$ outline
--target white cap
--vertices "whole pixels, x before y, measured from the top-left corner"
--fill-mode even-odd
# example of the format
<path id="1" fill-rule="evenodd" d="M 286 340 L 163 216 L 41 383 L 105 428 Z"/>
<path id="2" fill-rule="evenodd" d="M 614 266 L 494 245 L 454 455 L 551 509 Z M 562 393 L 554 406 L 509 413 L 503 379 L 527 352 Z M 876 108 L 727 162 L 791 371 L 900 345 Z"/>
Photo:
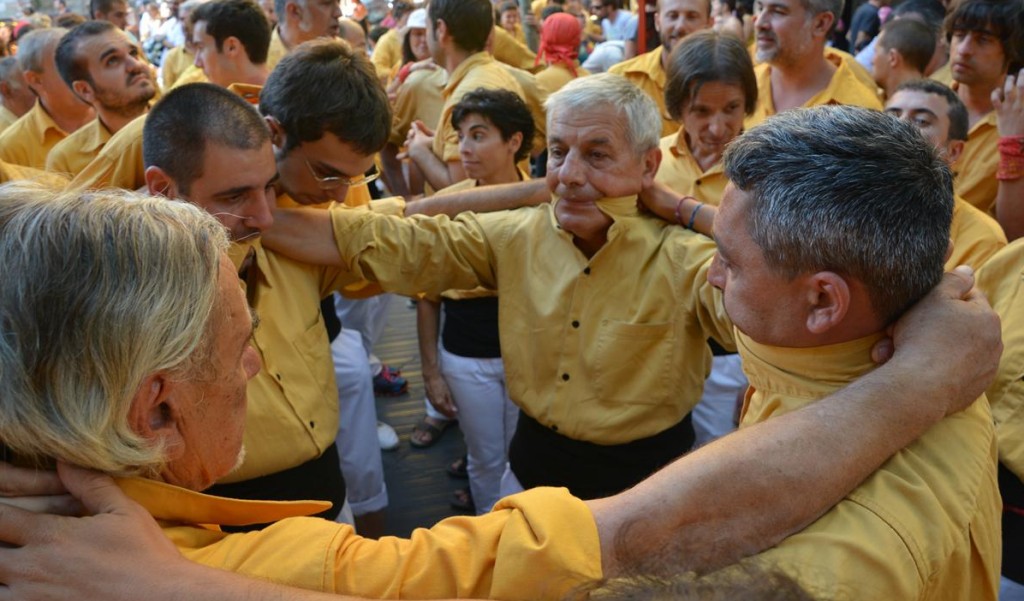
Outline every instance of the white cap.
<path id="1" fill-rule="evenodd" d="M 405 26 L 406 30 L 414 28 L 426 29 L 427 23 L 427 11 L 423 8 L 419 8 L 410 13 Z"/>

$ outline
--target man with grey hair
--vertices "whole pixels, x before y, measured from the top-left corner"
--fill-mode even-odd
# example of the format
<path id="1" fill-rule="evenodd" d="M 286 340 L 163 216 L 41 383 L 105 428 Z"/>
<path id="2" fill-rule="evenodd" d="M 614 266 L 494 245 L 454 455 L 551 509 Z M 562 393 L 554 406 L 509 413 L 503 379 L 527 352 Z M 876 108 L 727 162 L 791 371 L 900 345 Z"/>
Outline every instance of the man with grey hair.
<path id="1" fill-rule="evenodd" d="M 31 32 L 19 41 L 18 62 L 28 86 L 38 99 L 36 105 L 0 135 L 0 160 L 19 165 L 40 169 L 44 169 L 48 152 L 59 142 L 95 117 L 93 109 L 76 95 L 61 78 L 55 63 L 56 48 L 66 29 L 50 28 Z"/>
<path id="2" fill-rule="evenodd" d="M 826 54 L 826 42 L 842 12 L 844 0 L 759 0 L 759 9 L 756 15 L 756 60 L 761 63 L 755 69 L 758 82 L 758 102 L 754 112 L 745 122 L 748 128 L 777 113 L 795 108 L 831 104 L 847 104 L 880 110 L 882 106 L 873 83 L 867 74 L 862 80 L 855 70 L 860 68 L 850 56 L 832 53 Z"/>
<path id="3" fill-rule="evenodd" d="M 689 414 L 700 393 L 711 358 L 706 342 L 709 336 L 732 346 L 731 325 L 704 273 L 715 248 L 709 240 L 637 211 L 636 194 L 654 178 L 660 159 L 661 122 L 653 100 L 621 76 L 604 74 L 576 80 L 548 99 L 548 185 L 555 202 L 507 213 L 462 216 L 454 221 L 390 221 L 347 211 L 285 214 L 265 242 L 305 262 L 344 265 L 365 279 L 379 282 L 386 291 L 407 294 L 484 286 L 498 291 L 502 355 L 508 375 L 510 397 L 522 410 L 511 446 L 503 493 L 541 486 L 564 486 L 581 499 L 602 498 L 627 489 L 690 448 L 695 438 Z"/>
<path id="4" fill-rule="evenodd" d="M 806 405 L 873 369 L 869 350 L 892 322 L 940 281 L 947 252 L 953 206 L 952 175 L 943 157 L 911 124 L 856 107 L 831 106 L 786 113 L 736 139 L 725 152 L 724 171 L 730 180 L 714 222 L 718 253 L 707 279 L 723 291 L 725 307 L 737 329 L 736 340 L 751 387 L 742 409 L 741 426 L 762 422 Z M 988 404 L 983 395 L 965 412 L 946 418 L 894 457 L 815 523 L 759 556 L 813 589 L 855 593 L 859 599 L 996 600 L 999 580 L 1001 504 L 996 479 L 995 436 Z"/>
<path id="5" fill-rule="evenodd" d="M 274 9 L 278 22 L 272 36 L 266 67 L 272 71 L 283 57 L 301 43 L 320 37 L 338 38 L 340 31 L 339 20 L 342 16 L 339 0 L 274 0 Z"/>
<path id="6" fill-rule="evenodd" d="M 36 97 L 27 84 L 15 57 L 5 57 L 0 60 L 0 133 L 31 109 L 36 101 Z"/>

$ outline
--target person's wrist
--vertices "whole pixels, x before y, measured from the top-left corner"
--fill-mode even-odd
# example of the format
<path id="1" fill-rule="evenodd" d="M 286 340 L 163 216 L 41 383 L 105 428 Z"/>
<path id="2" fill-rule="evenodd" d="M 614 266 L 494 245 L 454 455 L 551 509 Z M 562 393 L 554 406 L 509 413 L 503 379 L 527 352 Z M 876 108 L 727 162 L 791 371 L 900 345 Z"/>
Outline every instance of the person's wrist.
<path id="1" fill-rule="evenodd" d="M 996 174 L 996 178 L 1001 181 L 1010 181 L 1020 179 L 1024 174 L 1024 135 L 1009 135 L 1000 137 L 998 143 L 999 161 Z"/>

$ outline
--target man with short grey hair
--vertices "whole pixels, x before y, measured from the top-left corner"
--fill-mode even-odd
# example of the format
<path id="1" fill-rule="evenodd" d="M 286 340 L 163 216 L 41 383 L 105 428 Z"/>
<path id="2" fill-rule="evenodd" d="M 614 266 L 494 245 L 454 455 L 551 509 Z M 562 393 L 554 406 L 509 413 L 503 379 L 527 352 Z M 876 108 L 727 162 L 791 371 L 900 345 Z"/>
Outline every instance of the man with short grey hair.
<path id="1" fill-rule="evenodd" d="M 719 252 L 707 278 L 723 291 L 725 306 L 737 330 L 737 344 L 751 385 L 742 408 L 741 427 L 763 422 L 806 405 L 872 370 L 871 348 L 892 322 L 941 280 L 953 207 L 952 174 L 939 152 L 908 123 L 856 107 L 829 106 L 790 112 L 776 117 L 736 139 L 724 154 L 724 171 L 730 180 L 714 223 Z M 987 400 L 982 395 L 967 411 L 947 418 L 891 459 L 821 519 L 758 557 L 785 571 L 812 590 L 873 599 L 996 600 L 999 580 L 1001 504 L 996 479 L 995 436 Z"/>
<path id="2" fill-rule="evenodd" d="M 93 109 L 73 93 L 60 76 L 55 63 L 55 54 L 58 43 L 67 30 L 56 28 L 50 28 L 31 32 L 19 41 L 18 61 L 28 86 L 38 98 L 36 105 L 0 135 L 0 160 L 37 169 L 43 169 L 49 152 L 57 143 L 93 119 L 95 115 Z"/>
<path id="3" fill-rule="evenodd" d="M 882 106 L 868 74 L 862 80 L 855 69 L 860 68 L 850 56 L 832 53 L 826 54 L 826 42 L 841 15 L 844 0 L 759 0 L 756 15 L 756 60 L 761 63 L 755 69 L 758 82 L 758 102 L 754 112 L 746 121 L 747 129 L 778 113 L 795 108 L 831 104 L 847 104 L 880 110 Z"/>
<path id="4" fill-rule="evenodd" d="M 22 72 L 15 57 L 5 57 L 0 60 L 0 133 L 31 109 L 36 101 L 36 96 L 27 85 Z"/>

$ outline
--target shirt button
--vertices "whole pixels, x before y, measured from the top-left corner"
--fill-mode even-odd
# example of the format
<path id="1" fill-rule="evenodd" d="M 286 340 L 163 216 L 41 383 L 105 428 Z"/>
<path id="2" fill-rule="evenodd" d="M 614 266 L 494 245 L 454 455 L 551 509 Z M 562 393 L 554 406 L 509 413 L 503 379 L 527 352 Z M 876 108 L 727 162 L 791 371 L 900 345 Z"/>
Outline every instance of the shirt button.
<path id="1" fill-rule="evenodd" d="M 282 377 L 281 374 L 277 373 L 279 374 L 275 374 L 276 379 L 280 381 L 281 381 Z"/>
<path id="2" fill-rule="evenodd" d="M 695 182 L 695 183 L 697 186 L 700 186 L 702 182 L 700 181 L 702 180 L 698 179 Z"/>
<path id="3" fill-rule="evenodd" d="M 562 376 L 561 375 L 563 381 L 568 381 L 570 378 L 569 374 L 565 373 L 563 373 Z"/>
<path id="4" fill-rule="evenodd" d="M 591 269 L 588 265 L 588 267 L 584 268 L 583 272 L 585 275 L 589 275 L 591 273 Z"/>
<path id="5" fill-rule="evenodd" d="M 554 432 L 557 432 L 558 430 L 558 426 L 556 425 L 552 425 L 551 428 Z"/>
<path id="6" fill-rule="evenodd" d="M 571 324 L 573 328 L 579 328 L 580 324 L 579 321 L 574 320 Z"/>
<path id="7" fill-rule="evenodd" d="M 309 424 L 311 428 L 315 428 L 315 423 L 314 421 L 310 421 Z"/>

